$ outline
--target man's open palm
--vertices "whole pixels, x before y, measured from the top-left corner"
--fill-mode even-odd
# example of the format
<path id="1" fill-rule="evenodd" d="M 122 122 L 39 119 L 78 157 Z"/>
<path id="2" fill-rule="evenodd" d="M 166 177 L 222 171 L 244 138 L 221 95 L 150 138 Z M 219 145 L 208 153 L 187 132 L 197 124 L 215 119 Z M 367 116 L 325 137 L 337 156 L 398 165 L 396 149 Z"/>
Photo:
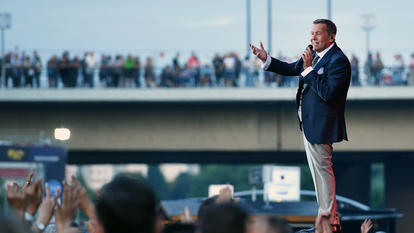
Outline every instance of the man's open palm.
<path id="1" fill-rule="evenodd" d="M 267 57 L 267 53 L 263 46 L 262 42 L 260 42 L 260 48 L 256 47 L 251 44 L 250 43 L 250 47 L 252 50 L 253 54 L 257 56 L 258 58 L 264 62 L 266 61 Z"/>

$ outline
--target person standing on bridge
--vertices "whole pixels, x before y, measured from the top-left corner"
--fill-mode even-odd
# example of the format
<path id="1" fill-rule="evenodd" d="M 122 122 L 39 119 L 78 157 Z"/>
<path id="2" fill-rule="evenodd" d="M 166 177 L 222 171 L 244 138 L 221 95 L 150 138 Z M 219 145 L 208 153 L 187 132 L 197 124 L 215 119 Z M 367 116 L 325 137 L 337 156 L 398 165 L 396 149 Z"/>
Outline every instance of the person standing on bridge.
<path id="1" fill-rule="evenodd" d="M 348 59 L 337 45 L 335 39 L 337 30 L 335 24 L 327 19 L 316 19 L 313 23 L 310 39 L 311 45 L 303 53 L 300 59 L 293 63 L 287 63 L 271 57 L 260 42 L 260 48 L 250 45 L 252 51 L 263 63 L 264 70 L 287 76 L 299 76 L 299 86 L 296 97 L 300 129 L 303 133 L 304 143 L 308 162 L 314 183 L 320 213 L 326 211 L 330 212 L 330 221 L 333 232 L 342 232 L 337 211 L 335 180 L 332 164 L 332 143 L 348 140 L 346 130 L 344 114 L 346 99 L 350 83 L 351 67 Z"/>

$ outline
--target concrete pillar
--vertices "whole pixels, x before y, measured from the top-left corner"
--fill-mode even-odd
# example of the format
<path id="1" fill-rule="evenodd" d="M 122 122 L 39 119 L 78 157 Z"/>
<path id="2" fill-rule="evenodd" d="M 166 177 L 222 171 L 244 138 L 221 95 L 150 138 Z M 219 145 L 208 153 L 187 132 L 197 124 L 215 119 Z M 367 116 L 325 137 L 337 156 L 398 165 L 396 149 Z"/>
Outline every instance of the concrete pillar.
<path id="1" fill-rule="evenodd" d="M 409 233 L 414 232 L 414 226 L 412 222 L 414 218 L 414 203 L 413 199 L 414 187 L 413 177 L 414 159 L 402 159 L 398 160 L 388 161 L 385 165 L 385 175 L 386 185 L 385 183 L 386 194 L 385 196 L 386 208 L 395 208 L 396 210 L 404 215 L 404 218 L 397 220 L 396 225 L 396 232 L 403 233 Z"/>
<path id="2" fill-rule="evenodd" d="M 343 163 L 334 162 L 334 171 L 336 179 L 336 186 L 337 194 L 355 200 L 364 204 L 369 205 L 370 201 L 370 185 L 371 171 L 371 167 L 369 163 L 360 163 L 362 162 L 355 163 L 341 162 Z"/>

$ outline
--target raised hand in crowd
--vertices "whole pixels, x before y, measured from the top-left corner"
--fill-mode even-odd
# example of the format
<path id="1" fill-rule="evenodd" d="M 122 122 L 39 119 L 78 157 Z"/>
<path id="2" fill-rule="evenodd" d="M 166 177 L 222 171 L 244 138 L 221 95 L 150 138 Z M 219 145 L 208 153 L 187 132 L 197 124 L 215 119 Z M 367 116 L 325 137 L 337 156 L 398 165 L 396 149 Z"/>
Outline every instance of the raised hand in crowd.
<path id="1" fill-rule="evenodd" d="M 26 182 L 23 187 L 23 189 L 25 189 L 32 183 L 32 179 L 35 173 L 35 170 L 33 170 L 33 171 L 29 173 L 29 174 L 26 178 Z"/>
<path id="2" fill-rule="evenodd" d="M 26 179 L 26 182 L 22 188 L 16 183 L 7 186 L 7 199 L 10 206 L 14 211 L 17 216 L 22 219 L 24 218 L 24 213 L 29 205 L 30 207 L 30 215 L 34 215 L 36 212 L 38 205 L 39 205 L 36 194 L 39 188 L 37 183 L 31 187 L 30 186 L 32 183 L 32 179 L 34 175 L 35 171 L 29 173 Z M 31 195 L 30 196 L 29 200 L 27 200 L 27 194 Z M 41 181 L 40 183 L 40 190 L 41 188 Z M 40 202 L 41 200 L 41 194 L 40 196 Z"/>
<path id="3" fill-rule="evenodd" d="M 14 211 L 17 216 L 22 219 L 23 219 L 25 210 L 26 208 L 26 194 L 23 189 L 19 187 L 17 183 L 13 183 L 12 185 L 7 185 L 7 199 L 10 206 Z"/>
<path id="4" fill-rule="evenodd" d="M 329 218 L 330 217 L 330 213 L 328 212 L 323 212 L 319 213 L 315 221 L 315 233 L 332 233 L 332 230 Z"/>
<path id="5" fill-rule="evenodd" d="M 60 205 L 58 202 L 57 207 L 55 213 L 55 221 L 58 232 L 61 233 L 65 232 L 66 229 L 67 231 L 67 224 L 68 220 L 71 223 L 75 217 L 79 202 L 77 199 L 76 195 L 76 191 L 74 187 L 69 185 L 65 182 L 64 182 L 63 186 L 62 201 Z"/>
<path id="6" fill-rule="evenodd" d="M 189 207 L 187 206 L 184 207 L 184 212 L 181 212 L 180 215 L 180 219 L 181 223 L 187 224 L 191 224 L 195 223 L 195 221 L 192 217 L 190 213 Z"/>
<path id="7" fill-rule="evenodd" d="M 220 188 L 219 194 L 216 200 L 216 203 L 226 203 L 231 202 L 232 198 L 232 192 L 230 188 L 230 187 L 227 186 L 221 189 Z"/>
<path id="8" fill-rule="evenodd" d="M 89 219 L 96 219 L 95 208 L 95 207 L 86 190 L 82 185 L 75 177 L 76 176 L 71 176 L 71 182 L 72 180 L 71 186 L 73 186 L 74 191 L 76 195 L 76 198 L 79 202 L 79 208 L 87 215 Z"/>
<path id="9" fill-rule="evenodd" d="M 233 193 L 230 187 L 228 186 L 221 189 L 220 189 L 218 197 L 217 195 L 216 203 L 220 204 L 221 203 L 228 203 L 233 201 L 234 203 L 238 203 L 240 200 L 240 198 L 234 198 L 233 200 Z"/>
<path id="10" fill-rule="evenodd" d="M 56 204 L 60 193 L 60 189 L 58 188 L 55 193 L 53 197 L 52 196 L 51 198 L 49 185 L 46 183 L 45 189 L 46 193 L 46 195 L 43 199 L 38 210 L 38 217 L 35 224 L 32 225 L 32 231 L 35 232 L 41 231 L 43 229 L 39 229 L 38 225 L 36 224 L 40 224 L 44 226 L 42 227 L 46 227 L 49 223 L 53 215 Z"/>
<path id="11" fill-rule="evenodd" d="M 365 219 L 361 226 L 361 233 L 368 233 L 369 231 L 373 226 L 373 224 L 371 220 L 369 219 Z"/>
<path id="12" fill-rule="evenodd" d="M 72 220 L 67 219 L 67 220 L 62 223 L 60 227 L 56 228 L 58 229 L 58 233 L 80 233 L 80 231 L 75 227 L 73 227 L 71 226 Z"/>
<path id="13" fill-rule="evenodd" d="M 96 219 L 90 219 L 88 222 L 88 233 L 96 233 L 98 232 L 97 229 L 99 227 L 98 223 Z"/>
<path id="14" fill-rule="evenodd" d="M 26 211 L 33 217 L 36 213 L 42 201 L 43 191 L 42 184 L 42 180 L 40 179 L 33 182 L 26 182 L 25 188 L 23 188 L 24 191 L 26 195 L 26 199 L 27 205 Z"/>

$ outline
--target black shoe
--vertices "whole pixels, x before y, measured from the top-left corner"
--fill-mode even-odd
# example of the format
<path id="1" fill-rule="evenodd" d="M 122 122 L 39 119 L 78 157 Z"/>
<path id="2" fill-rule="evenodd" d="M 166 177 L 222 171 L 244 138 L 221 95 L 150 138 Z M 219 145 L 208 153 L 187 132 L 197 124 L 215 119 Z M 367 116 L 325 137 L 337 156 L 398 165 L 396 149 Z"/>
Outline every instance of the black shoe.
<path id="1" fill-rule="evenodd" d="M 304 229 L 294 232 L 297 233 L 314 233 L 315 232 L 315 228 L 310 228 L 308 229 Z"/>

